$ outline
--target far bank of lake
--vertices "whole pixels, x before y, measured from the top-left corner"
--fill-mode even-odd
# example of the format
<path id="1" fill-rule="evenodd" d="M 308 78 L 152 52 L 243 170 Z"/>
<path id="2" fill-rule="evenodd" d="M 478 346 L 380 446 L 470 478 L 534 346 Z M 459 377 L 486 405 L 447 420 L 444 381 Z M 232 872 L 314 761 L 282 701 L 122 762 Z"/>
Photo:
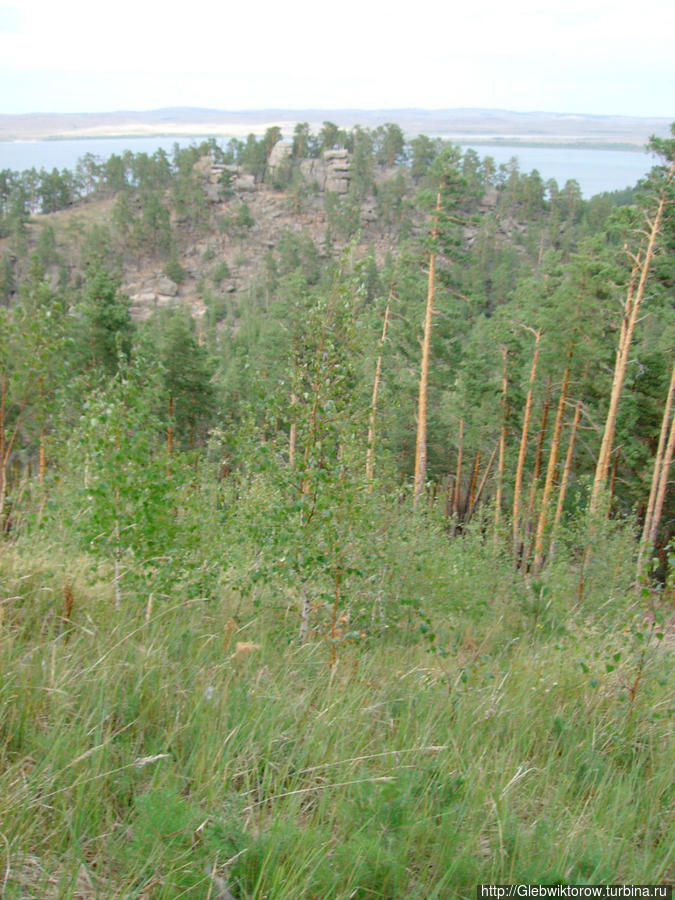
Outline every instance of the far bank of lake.
<path id="1" fill-rule="evenodd" d="M 482 157 L 491 156 L 497 165 L 505 164 L 515 157 L 522 172 L 537 170 L 544 180 L 555 179 L 561 188 L 569 178 L 579 183 L 584 197 L 588 198 L 601 192 L 619 190 L 632 186 L 650 170 L 655 161 L 647 152 L 598 148 L 556 147 L 531 146 L 520 144 L 482 144 L 458 143 L 462 149 L 472 148 Z M 0 169 L 22 170 L 29 169 L 75 168 L 78 160 L 86 154 L 91 154 L 103 160 L 126 151 L 151 154 L 161 148 L 170 153 L 176 143 L 183 147 L 213 137 L 196 135 L 179 137 L 129 137 L 62 140 L 0 142 Z M 221 136 L 216 140 L 224 148 L 227 144 L 230 136 Z"/>

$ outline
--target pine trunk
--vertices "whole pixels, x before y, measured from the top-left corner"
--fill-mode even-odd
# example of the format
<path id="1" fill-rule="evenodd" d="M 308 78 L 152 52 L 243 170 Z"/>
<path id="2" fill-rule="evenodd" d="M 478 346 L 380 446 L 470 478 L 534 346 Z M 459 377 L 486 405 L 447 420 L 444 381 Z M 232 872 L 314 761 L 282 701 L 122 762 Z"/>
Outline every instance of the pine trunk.
<path id="1" fill-rule="evenodd" d="M 463 453 L 463 443 L 464 419 L 461 417 L 459 431 L 459 442 L 457 464 L 456 475 L 453 493 L 452 514 L 456 521 L 459 513 L 459 508 L 461 484 Z"/>
<path id="2" fill-rule="evenodd" d="M 378 397 L 381 374 L 382 355 L 387 333 L 390 307 L 393 292 L 390 292 L 389 299 L 386 306 L 382 333 L 380 340 L 380 351 L 377 359 L 373 390 L 368 432 L 366 463 L 366 476 L 369 492 L 373 491 L 374 465 L 374 460 L 376 433 L 376 421 Z"/>
<path id="3" fill-rule="evenodd" d="M 564 506 L 571 468 L 578 427 L 581 411 L 581 399 L 579 399 L 575 406 L 575 411 L 570 433 L 570 438 L 558 496 L 556 510 L 552 530 L 552 534 L 548 557 L 552 557 L 555 544 L 556 533 L 558 529 Z"/>
<path id="4" fill-rule="evenodd" d="M 167 448 L 168 456 L 171 457 L 173 449 L 173 438 L 174 436 L 173 429 L 174 403 L 172 395 L 169 398 L 169 405 L 168 409 L 169 421 L 167 435 Z"/>
<path id="5" fill-rule="evenodd" d="M 476 488 L 479 470 L 480 470 L 481 452 L 482 451 L 478 450 L 476 456 L 472 473 L 469 492 L 468 503 L 465 512 L 465 520 L 467 519 L 469 513 L 473 508 L 475 504 L 476 494 Z"/>
<path id="6" fill-rule="evenodd" d="M 528 436 L 532 405 L 533 389 L 536 376 L 541 335 L 541 329 L 535 333 L 535 348 L 530 375 L 528 391 L 525 407 L 514 489 L 513 522 L 513 541 L 514 555 L 517 555 L 519 543 L 519 528 L 520 506 L 524 466 L 526 457 Z"/>
<path id="7" fill-rule="evenodd" d="M 499 449 L 499 444 L 494 450 L 484 472 L 479 485 L 472 500 L 466 517 L 465 518 L 465 523 L 469 522 L 475 509 L 479 502 L 486 484 L 489 473 L 491 471 L 492 465 Z M 480 452 L 477 458 L 478 463 L 480 459 Z"/>
<path id="8" fill-rule="evenodd" d="M 671 376 L 658 443 L 654 464 L 654 468 L 645 520 L 639 547 L 637 570 L 637 579 L 639 580 L 642 574 L 643 560 L 651 532 L 656 497 L 659 489 L 660 479 L 667 434 L 673 400 L 675 393 L 675 364 Z"/>
<path id="9" fill-rule="evenodd" d="M 531 485 L 529 493 L 526 516 L 524 524 L 525 534 L 522 540 L 522 557 L 520 563 L 522 570 L 527 571 L 529 556 L 532 549 L 531 542 L 531 537 L 533 525 L 533 517 L 543 453 L 543 447 L 546 434 L 550 404 L 550 399 L 552 376 L 548 376 L 546 391 L 542 412 L 542 417 L 538 439 Z"/>
<path id="10" fill-rule="evenodd" d="M 415 509 L 424 490 L 426 475 L 427 451 L 427 397 L 431 336 L 433 320 L 433 307 L 435 284 L 435 247 L 432 246 L 429 265 L 428 288 L 423 339 L 418 405 L 416 451 L 414 483 L 413 506 Z M 438 216 L 441 206 L 441 197 L 440 190 L 437 197 L 436 212 L 432 234 L 432 242 L 436 240 L 438 232 Z"/>
<path id="11" fill-rule="evenodd" d="M 293 468 L 295 464 L 296 449 L 297 441 L 297 425 L 295 421 L 293 421 L 290 426 L 289 435 L 289 463 L 291 468 Z M 294 407 L 297 401 L 297 397 L 295 393 L 291 393 L 291 407 Z"/>
<path id="12" fill-rule="evenodd" d="M 661 194 L 653 221 L 648 220 L 649 234 L 644 259 L 639 254 L 635 259 L 623 316 L 619 344 L 616 355 L 615 369 L 608 412 L 594 478 L 589 509 L 591 513 L 596 511 L 602 491 L 606 483 L 617 418 L 619 402 L 623 386 L 628 358 L 639 311 L 643 300 L 649 269 L 655 253 L 656 243 L 666 202 L 665 187 Z M 670 168 L 667 178 L 667 184 L 671 183 L 675 170 L 675 162 Z"/>
<path id="13" fill-rule="evenodd" d="M 44 480 L 46 469 L 46 458 L 44 442 L 44 429 L 42 429 L 40 434 L 39 451 L 38 481 L 42 485 L 44 484 Z"/>
<path id="14" fill-rule="evenodd" d="M 502 425 L 499 444 L 499 450 L 498 471 L 495 504 L 495 529 L 494 536 L 495 546 L 497 545 L 498 537 L 498 531 L 501 513 L 504 469 L 505 465 L 505 454 L 507 435 L 508 401 L 507 403 L 508 378 L 507 363 L 507 348 L 502 346 L 503 366 L 502 393 Z"/>
<path id="15" fill-rule="evenodd" d="M 650 554 L 654 551 L 664 502 L 667 491 L 669 472 L 675 448 L 675 417 L 672 418 L 668 442 L 665 451 L 661 469 L 658 491 L 657 492 L 648 540 L 647 549 Z"/>
<path id="16" fill-rule="evenodd" d="M 614 461 L 611 468 L 608 497 L 608 504 L 606 512 L 606 518 L 609 519 L 613 499 L 618 466 L 620 457 L 620 448 L 618 448 L 614 455 Z"/>
<path id="17" fill-rule="evenodd" d="M 560 397 L 556 417 L 542 499 L 535 540 L 534 567 L 536 572 L 540 569 L 543 559 L 544 534 L 546 526 L 548 507 L 553 489 L 560 443 L 561 433 L 570 375 L 570 369 L 568 365 L 564 373 Z"/>

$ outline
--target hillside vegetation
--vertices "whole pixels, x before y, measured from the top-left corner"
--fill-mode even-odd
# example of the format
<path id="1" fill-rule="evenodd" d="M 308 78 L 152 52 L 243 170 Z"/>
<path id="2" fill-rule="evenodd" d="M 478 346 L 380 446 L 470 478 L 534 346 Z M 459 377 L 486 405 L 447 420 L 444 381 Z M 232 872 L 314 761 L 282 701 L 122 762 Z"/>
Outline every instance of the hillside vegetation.
<path id="1" fill-rule="evenodd" d="M 672 560 L 675 496 L 668 483 L 675 444 L 673 140 L 653 141 L 663 163 L 633 190 L 584 201 L 574 181 L 562 186 L 423 136 L 406 142 L 398 125 L 344 130 L 327 121 L 319 133 L 298 124 L 291 145 L 274 129 L 220 149 L 213 141 L 167 154 L 84 157 L 76 172 L 0 172 L 0 892 L 9 898 L 417 898 L 474 897 L 478 882 L 659 883 L 673 878 L 672 783 Z"/>

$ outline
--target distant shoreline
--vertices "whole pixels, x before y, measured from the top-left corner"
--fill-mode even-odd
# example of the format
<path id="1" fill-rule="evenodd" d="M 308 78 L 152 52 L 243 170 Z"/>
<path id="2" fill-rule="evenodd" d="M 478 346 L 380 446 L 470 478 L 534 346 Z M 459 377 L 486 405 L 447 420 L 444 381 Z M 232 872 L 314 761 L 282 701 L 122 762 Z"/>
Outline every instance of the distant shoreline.
<path id="1" fill-rule="evenodd" d="M 6 137 L 0 136 L 0 143 L 25 144 L 73 141 L 85 143 L 89 141 L 106 140 L 129 140 L 147 138 L 207 140 L 213 138 L 225 140 L 235 138 L 243 138 L 253 133 L 259 136 L 264 133 L 264 129 L 239 126 L 223 131 L 170 131 L 159 129 L 155 131 L 143 131 L 111 130 L 94 134 L 60 134 L 28 138 Z M 498 146 L 518 148 L 592 150 L 604 151 L 611 150 L 640 153 L 645 153 L 645 145 L 633 142 L 604 141 L 600 140 L 530 139 L 525 138 L 463 134 L 461 135 L 437 133 L 433 136 L 455 144 L 481 146 Z"/>
<path id="2" fill-rule="evenodd" d="M 0 114 L 0 142 L 43 141 L 74 141 L 146 138 L 190 138 L 245 139 L 250 133 L 261 137 L 269 127 L 278 127 L 285 138 L 291 138 L 297 122 L 307 122 L 312 131 L 318 132 L 327 120 L 348 131 L 356 125 L 373 129 L 391 123 L 397 124 L 408 138 L 423 134 L 456 143 L 521 147 L 643 151 L 652 134 L 667 137 L 670 131 L 670 120 L 662 118 L 582 115 L 542 112 L 523 113 L 496 109 L 379 109 L 375 110 L 337 109 L 269 109 L 229 111 L 187 107 L 140 111 L 121 111 L 113 113 L 37 113 L 21 115 Z"/>

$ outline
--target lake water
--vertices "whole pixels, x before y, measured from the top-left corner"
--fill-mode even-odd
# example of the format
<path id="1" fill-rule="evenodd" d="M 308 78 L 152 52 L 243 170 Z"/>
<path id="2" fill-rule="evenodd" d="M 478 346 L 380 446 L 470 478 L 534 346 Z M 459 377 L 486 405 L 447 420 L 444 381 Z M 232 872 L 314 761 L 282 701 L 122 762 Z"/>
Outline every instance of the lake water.
<path id="1" fill-rule="evenodd" d="M 561 189 L 568 179 L 574 179 L 579 183 L 584 197 L 588 198 L 596 194 L 634 186 L 639 179 L 645 176 L 656 163 L 655 158 L 646 152 L 599 149 L 522 147 L 500 145 L 460 145 L 465 149 L 470 146 L 482 157 L 492 156 L 497 164 L 507 163 L 514 156 L 518 159 L 521 172 L 529 172 L 536 169 L 545 181 L 552 178 L 556 180 Z"/>
<path id="2" fill-rule="evenodd" d="M 520 170 L 525 173 L 536 169 L 545 181 L 554 178 L 561 188 L 568 179 L 576 179 L 585 198 L 604 191 L 610 191 L 632 186 L 647 173 L 655 161 L 646 152 L 597 149 L 521 147 L 523 146 L 460 144 L 463 149 L 470 147 L 482 157 L 490 155 L 497 164 L 507 163 L 514 156 L 518 159 Z M 33 168 L 75 168 L 78 159 L 89 152 L 104 161 L 114 153 L 120 154 L 126 151 L 152 153 L 161 147 L 169 153 L 177 142 L 182 147 L 205 140 L 205 136 L 185 137 L 145 137 L 18 142 L 0 142 L 0 169 L 23 170 Z M 217 139 L 219 144 L 225 147 L 230 137 L 224 136 Z"/>

